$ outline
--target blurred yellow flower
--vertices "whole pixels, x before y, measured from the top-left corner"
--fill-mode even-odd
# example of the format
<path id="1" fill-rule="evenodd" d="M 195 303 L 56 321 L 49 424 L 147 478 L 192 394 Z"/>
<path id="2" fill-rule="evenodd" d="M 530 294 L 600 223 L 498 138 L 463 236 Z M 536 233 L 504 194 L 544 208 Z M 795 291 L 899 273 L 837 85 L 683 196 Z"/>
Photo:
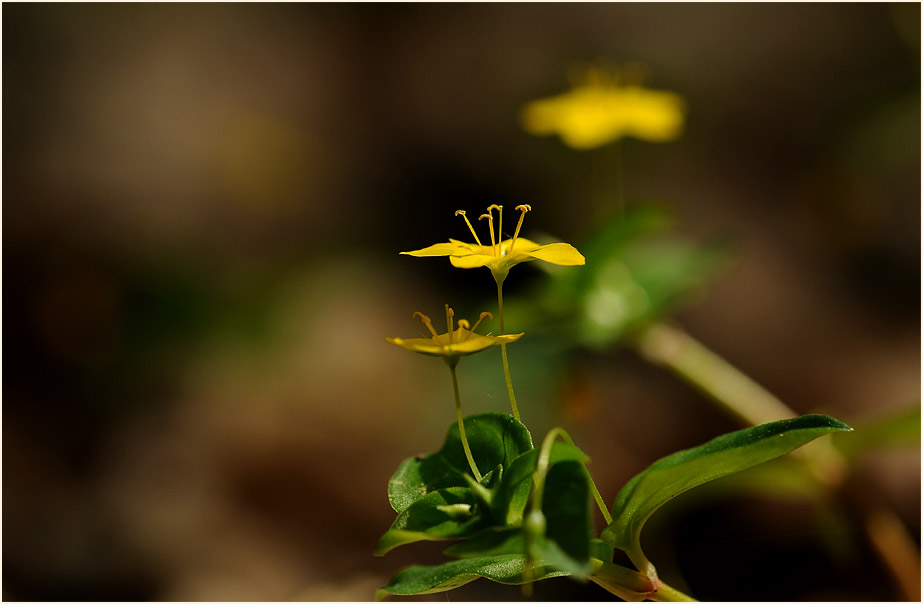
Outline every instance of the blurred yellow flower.
<path id="1" fill-rule="evenodd" d="M 664 142 L 676 139 L 681 134 L 684 122 L 685 103 L 681 96 L 671 92 L 653 90 L 637 85 L 620 85 L 616 78 L 607 77 L 596 70 L 591 70 L 588 81 L 562 94 L 533 101 L 524 106 L 521 115 L 523 127 L 529 133 L 541 136 L 558 134 L 563 143 L 574 149 L 590 149 L 630 136 L 653 142 Z"/>
<path id="2" fill-rule="evenodd" d="M 443 334 L 438 334 L 433 327 L 430 318 L 417 311 L 413 314 L 413 318 L 419 318 L 432 334 L 432 338 L 384 338 L 389 342 L 411 351 L 431 356 L 442 357 L 451 368 L 456 365 L 460 357 L 476 353 L 496 345 L 505 344 L 518 340 L 523 334 L 516 334 L 496 336 L 478 334 L 474 332 L 485 317 L 493 318 L 489 312 L 482 313 L 473 328 L 465 319 L 459 320 L 457 329 L 453 327 L 454 311 L 446 305 L 447 332 Z"/>
<path id="3" fill-rule="evenodd" d="M 476 242 L 472 244 L 450 239 L 448 243 L 440 243 L 418 250 L 400 253 L 417 257 L 448 256 L 452 265 L 459 268 L 474 268 L 484 266 L 488 267 L 497 279 L 502 281 L 512 266 L 520 263 L 537 259 L 559 265 L 571 266 L 584 265 L 586 260 L 574 247 L 566 243 L 555 243 L 540 245 L 523 237 L 518 237 L 526 212 L 531 210 L 531 206 L 523 204 L 516 207 L 522 213 L 512 239 L 498 241 L 500 236 L 494 236 L 493 209 L 498 210 L 499 222 L 497 233 L 502 235 L 502 206 L 491 205 L 480 219 L 487 218 L 489 222 L 491 245 L 482 245 L 473 227 L 462 209 L 455 212 L 464 218 Z"/>

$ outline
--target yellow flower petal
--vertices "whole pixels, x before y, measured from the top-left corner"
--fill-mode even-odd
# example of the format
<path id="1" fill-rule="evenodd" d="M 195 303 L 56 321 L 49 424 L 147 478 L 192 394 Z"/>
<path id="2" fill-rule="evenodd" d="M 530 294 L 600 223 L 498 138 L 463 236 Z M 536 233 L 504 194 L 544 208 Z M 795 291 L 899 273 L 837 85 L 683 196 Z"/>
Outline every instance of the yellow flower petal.
<path id="1" fill-rule="evenodd" d="M 514 342 L 524 335 L 522 332 L 518 334 L 511 334 L 496 336 L 474 334 L 466 340 L 462 342 L 452 344 L 450 347 L 456 354 L 463 355 L 471 354 L 485 349 L 492 346 Z"/>
<path id="2" fill-rule="evenodd" d="M 463 328 L 459 328 L 453 332 L 451 342 L 447 333 L 439 335 L 433 338 L 385 338 L 386 341 L 411 351 L 431 356 L 452 357 L 464 356 L 476 353 L 496 345 L 512 343 L 522 337 L 523 333 L 495 336 L 478 334 Z"/>
<path id="3" fill-rule="evenodd" d="M 492 264 L 497 264 L 500 259 L 499 257 L 480 254 L 470 254 L 465 256 L 451 256 L 450 261 L 453 266 L 457 268 L 475 268 L 485 266 L 489 266 Z"/>
<path id="4" fill-rule="evenodd" d="M 565 266 L 580 266 L 585 264 L 585 257 L 571 245 L 566 243 L 554 243 L 541 246 L 526 253 L 534 258 L 542 260 L 553 264 Z"/>
<path id="5" fill-rule="evenodd" d="M 419 257 L 424 257 L 441 256 L 471 253 L 465 248 L 460 246 L 459 242 L 451 243 L 438 243 L 419 250 L 399 253 Z"/>

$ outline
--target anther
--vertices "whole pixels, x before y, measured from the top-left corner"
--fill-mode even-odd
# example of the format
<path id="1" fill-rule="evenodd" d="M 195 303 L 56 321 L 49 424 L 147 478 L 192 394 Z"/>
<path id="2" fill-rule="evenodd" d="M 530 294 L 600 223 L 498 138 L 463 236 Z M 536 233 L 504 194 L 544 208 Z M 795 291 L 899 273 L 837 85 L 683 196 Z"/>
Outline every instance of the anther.
<path id="1" fill-rule="evenodd" d="M 486 316 L 487 318 L 493 319 L 492 313 L 488 312 L 482 312 L 478 320 L 475 324 L 473 328 L 470 329 L 471 332 L 475 331 L 480 324 Z"/>
<path id="2" fill-rule="evenodd" d="M 429 329 L 434 338 L 438 335 L 434 329 L 431 322 L 430 318 L 418 311 L 417 311 L 412 314 L 412 318 L 419 318 L 424 325 Z"/>
<path id="3" fill-rule="evenodd" d="M 466 212 L 463 210 L 458 210 L 455 212 L 455 216 L 461 215 L 465 221 L 475 240 L 480 247 L 482 245 L 472 225 L 466 215 Z"/>
<path id="4" fill-rule="evenodd" d="M 459 330 L 464 329 L 470 331 L 470 323 L 465 319 L 461 319 L 457 322 Z"/>

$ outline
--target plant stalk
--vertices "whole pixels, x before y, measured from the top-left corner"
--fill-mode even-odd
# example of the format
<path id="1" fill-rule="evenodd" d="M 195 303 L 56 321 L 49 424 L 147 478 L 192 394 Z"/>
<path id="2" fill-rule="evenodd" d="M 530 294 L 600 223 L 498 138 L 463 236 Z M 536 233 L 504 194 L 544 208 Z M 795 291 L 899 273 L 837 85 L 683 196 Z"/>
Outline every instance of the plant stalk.
<path id="1" fill-rule="evenodd" d="M 502 362 L 505 380 L 513 416 L 517 421 L 521 420 L 511 380 L 507 353 L 506 348 L 506 343 L 500 345 Z M 498 300 L 498 308 L 500 335 L 505 335 L 502 286 L 505 276 L 499 278 L 495 273 L 494 277 L 497 284 Z"/>
<path id="2" fill-rule="evenodd" d="M 471 470 L 476 480 L 480 483 L 483 478 L 477 467 L 474 459 L 467 439 L 463 420 L 457 376 L 455 366 L 450 366 L 453 382 L 457 420 L 460 436 L 465 454 Z"/>

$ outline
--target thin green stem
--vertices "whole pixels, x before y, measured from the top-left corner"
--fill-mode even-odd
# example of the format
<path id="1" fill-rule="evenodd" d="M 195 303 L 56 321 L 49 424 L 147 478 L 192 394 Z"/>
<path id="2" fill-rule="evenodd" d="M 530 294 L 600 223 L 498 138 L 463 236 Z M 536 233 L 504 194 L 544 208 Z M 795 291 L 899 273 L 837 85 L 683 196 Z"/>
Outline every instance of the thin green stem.
<path id="1" fill-rule="evenodd" d="M 598 488 L 588 470 L 588 475 L 592 492 L 597 505 L 602 514 L 607 526 L 613 522 L 613 517 L 606 506 Z"/>
<path id="2" fill-rule="evenodd" d="M 501 344 L 501 355 L 505 381 L 512 410 L 512 415 L 517 421 L 521 420 L 513 388 L 510 375 L 508 358 L 506 348 L 506 344 Z M 500 335 L 505 335 L 502 286 L 505 276 L 499 278 L 495 273 L 494 277 L 497 284 L 498 300 L 498 311 L 500 331 Z"/>
<path id="3" fill-rule="evenodd" d="M 461 408 L 460 397 L 456 369 L 454 366 L 450 366 L 453 382 L 457 419 L 460 436 L 465 454 L 470 467 L 475 478 L 480 484 L 482 477 L 479 471 L 474 460 L 466 435 Z"/>

